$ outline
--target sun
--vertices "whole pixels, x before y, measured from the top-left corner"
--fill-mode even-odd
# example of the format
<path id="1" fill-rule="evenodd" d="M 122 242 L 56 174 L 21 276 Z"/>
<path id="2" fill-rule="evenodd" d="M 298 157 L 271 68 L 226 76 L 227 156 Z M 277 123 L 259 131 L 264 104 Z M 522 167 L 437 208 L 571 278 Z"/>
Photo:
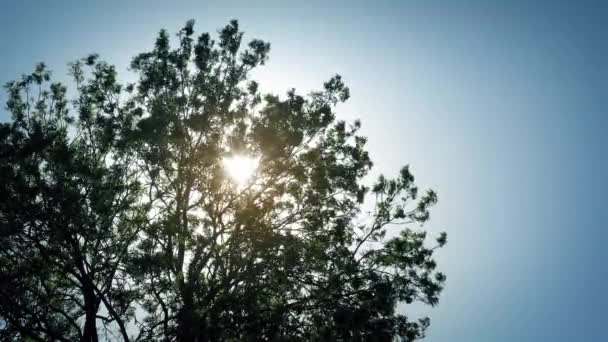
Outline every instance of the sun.
<path id="1" fill-rule="evenodd" d="M 236 183 L 241 186 L 246 184 L 252 177 L 256 172 L 258 165 L 259 160 L 251 157 L 239 155 L 235 155 L 223 159 L 223 163 L 224 169 L 228 176 Z"/>

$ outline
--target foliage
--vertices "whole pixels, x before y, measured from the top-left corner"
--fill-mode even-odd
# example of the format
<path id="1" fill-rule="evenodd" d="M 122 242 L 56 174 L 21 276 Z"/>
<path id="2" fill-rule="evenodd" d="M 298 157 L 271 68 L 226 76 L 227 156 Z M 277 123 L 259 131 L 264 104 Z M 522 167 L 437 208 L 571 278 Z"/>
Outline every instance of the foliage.
<path id="1" fill-rule="evenodd" d="M 432 246 L 426 243 L 426 232 L 415 228 L 429 219 L 429 209 L 438 199 L 432 190 L 421 195 L 407 166 L 393 180 L 381 176 L 370 189 L 363 182 L 372 165 L 358 121 L 351 124 L 335 119 L 335 105 L 348 99 L 350 93 L 339 75 L 330 79 L 320 91 L 303 96 L 290 89 L 285 98 L 260 93 L 249 72 L 267 61 L 270 44 L 255 39 L 242 48 L 243 34 L 234 20 L 221 30 L 217 42 L 207 32 L 195 38 L 192 20 L 177 34 L 177 47 L 172 49 L 168 33 L 161 31 L 152 50 L 135 56 L 130 67 L 138 76 L 137 83 L 121 87 L 114 68 L 92 55 L 70 65 L 76 88 L 75 100 L 68 102 L 65 86 L 52 82 L 44 65 L 39 65 L 33 73 L 7 85 L 12 122 L 0 125 L 0 319 L 0 331 L 5 339 L 96 341 L 100 338 L 154 341 L 258 341 L 388 341 L 399 337 L 408 341 L 423 337 L 429 318 L 414 321 L 395 310 L 398 303 L 436 304 L 446 276 L 434 270 L 433 251 L 447 242 L 443 232 Z M 260 161 L 254 176 L 243 185 L 226 176 L 223 160 L 232 156 L 250 156 Z"/>

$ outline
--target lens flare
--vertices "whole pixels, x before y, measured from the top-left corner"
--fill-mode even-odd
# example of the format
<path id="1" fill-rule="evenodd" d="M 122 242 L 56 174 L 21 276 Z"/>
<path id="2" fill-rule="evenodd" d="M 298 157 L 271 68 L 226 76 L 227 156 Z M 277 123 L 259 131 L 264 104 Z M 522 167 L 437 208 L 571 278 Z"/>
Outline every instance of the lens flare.
<path id="1" fill-rule="evenodd" d="M 256 172 L 258 165 L 258 159 L 246 156 L 235 155 L 230 157 L 223 159 L 223 163 L 225 171 L 230 178 L 236 183 L 241 186 L 246 184 L 252 177 Z"/>

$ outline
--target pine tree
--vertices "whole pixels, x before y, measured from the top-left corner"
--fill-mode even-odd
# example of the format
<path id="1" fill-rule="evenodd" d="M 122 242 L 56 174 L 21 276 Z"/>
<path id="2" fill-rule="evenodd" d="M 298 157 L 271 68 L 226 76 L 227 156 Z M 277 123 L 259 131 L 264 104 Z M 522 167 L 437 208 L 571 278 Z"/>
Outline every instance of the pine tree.
<path id="1" fill-rule="evenodd" d="M 414 320 L 395 310 L 398 303 L 436 305 L 446 277 L 436 270 L 433 252 L 446 243 L 445 233 L 430 243 L 420 225 L 429 219 L 429 208 L 437 202 L 435 191 L 420 193 L 407 166 L 394 178 L 381 177 L 369 188 L 364 178 L 373 166 L 358 121 L 351 123 L 336 119 L 336 106 L 349 98 L 349 89 L 337 74 L 324 84 L 322 90 L 303 96 L 292 89 L 284 96 L 262 95 L 256 82 L 250 79 L 250 72 L 267 61 L 270 45 L 256 38 L 245 45 L 236 20 L 220 30 L 217 42 L 207 32 L 195 37 L 192 20 L 177 35 L 174 49 L 168 34 L 162 29 L 152 50 L 135 56 L 130 67 L 138 76 L 137 83 L 121 87 L 114 68 L 93 55 L 71 65 L 77 96 L 71 103 L 66 100 L 66 87 L 55 83 L 48 86 L 50 76 L 42 64 L 33 73 L 7 85 L 12 122 L 0 127 L 0 212 L 1 238 L 0 329 L 7 339 L 96 341 L 103 338 L 154 341 L 390 341 L 396 338 L 409 341 L 423 337 L 429 318 Z M 238 180 L 227 174 L 230 161 L 247 161 L 254 174 Z"/>

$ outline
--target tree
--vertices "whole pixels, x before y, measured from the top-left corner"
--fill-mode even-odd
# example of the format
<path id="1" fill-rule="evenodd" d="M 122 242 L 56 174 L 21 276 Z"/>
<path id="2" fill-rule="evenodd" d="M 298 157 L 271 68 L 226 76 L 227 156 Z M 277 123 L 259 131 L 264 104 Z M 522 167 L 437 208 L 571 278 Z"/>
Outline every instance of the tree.
<path id="1" fill-rule="evenodd" d="M 320 91 L 301 97 L 292 88 L 285 97 L 261 94 L 249 73 L 267 61 L 270 44 L 254 39 L 242 49 L 243 34 L 234 20 L 221 30 L 217 42 L 207 32 L 195 38 L 192 20 L 177 35 L 177 47 L 171 48 L 169 35 L 162 29 L 152 50 L 134 57 L 130 68 L 138 74 L 138 81 L 123 88 L 117 83 L 115 69 L 92 55 L 70 66 L 78 94 L 70 107 L 64 86 L 54 84 L 44 91 L 49 76 L 43 65 L 21 81 L 7 84 L 12 123 L 3 124 L 0 133 L 1 194 L 0 217 L 2 246 L 0 252 L 2 283 L 0 287 L 0 330 L 9 338 L 97 341 L 99 333 L 112 334 L 124 340 L 231 341 L 251 340 L 292 341 L 388 341 L 399 337 L 408 341 L 423 337 L 429 318 L 415 321 L 396 311 L 397 302 L 436 304 L 446 276 L 434 270 L 433 250 L 446 244 L 445 232 L 429 245 L 425 231 L 415 228 L 429 219 L 429 208 L 438 200 L 433 190 L 420 195 L 407 166 L 393 180 L 382 176 L 369 188 L 364 179 L 372 165 L 358 121 L 350 124 L 335 119 L 335 105 L 348 99 L 350 93 L 339 75 L 331 78 Z M 255 175 L 237 182 L 225 172 L 229 158 L 256 160 Z M 31 98 L 31 88 L 38 88 L 38 99 Z"/>
<path id="2" fill-rule="evenodd" d="M 131 157 L 121 147 L 120 133 L 128 122 L 131 115 L 119 112 L 117 104 L 120 88 L 115 81 L 115 69 L 92 56 L 85 61 L 93 72 L 86 81 L 81 61 L 71 66 L 77 84 L 78 98 L 73 101 L 72 109 L 78 113 L 77 119 L 70 115 L 65 86 L 57 83 L 47 86 L 50 76 L 43 63 L 33 73 L 6 85 L 9 95 L 7 107 L 13 116 L 12 122 L 0 126 L 0 224 L 2 285 L 0 289 L 0 310 L 4 323 L 5 338 L 18 337 L 36 340 L 97 341 L 99 319 L 104 325 L 115 321 L 122 334 L 127 335 L 123 321 L 129 313 L 129 291 L 122 287 L 126 280 L 120 269 L 137 234 L 146 215 L 138 206 L 139 188 L 133 172 L 127 167 Z M 108 314 L 100 314 L 100 304 Z"/>

